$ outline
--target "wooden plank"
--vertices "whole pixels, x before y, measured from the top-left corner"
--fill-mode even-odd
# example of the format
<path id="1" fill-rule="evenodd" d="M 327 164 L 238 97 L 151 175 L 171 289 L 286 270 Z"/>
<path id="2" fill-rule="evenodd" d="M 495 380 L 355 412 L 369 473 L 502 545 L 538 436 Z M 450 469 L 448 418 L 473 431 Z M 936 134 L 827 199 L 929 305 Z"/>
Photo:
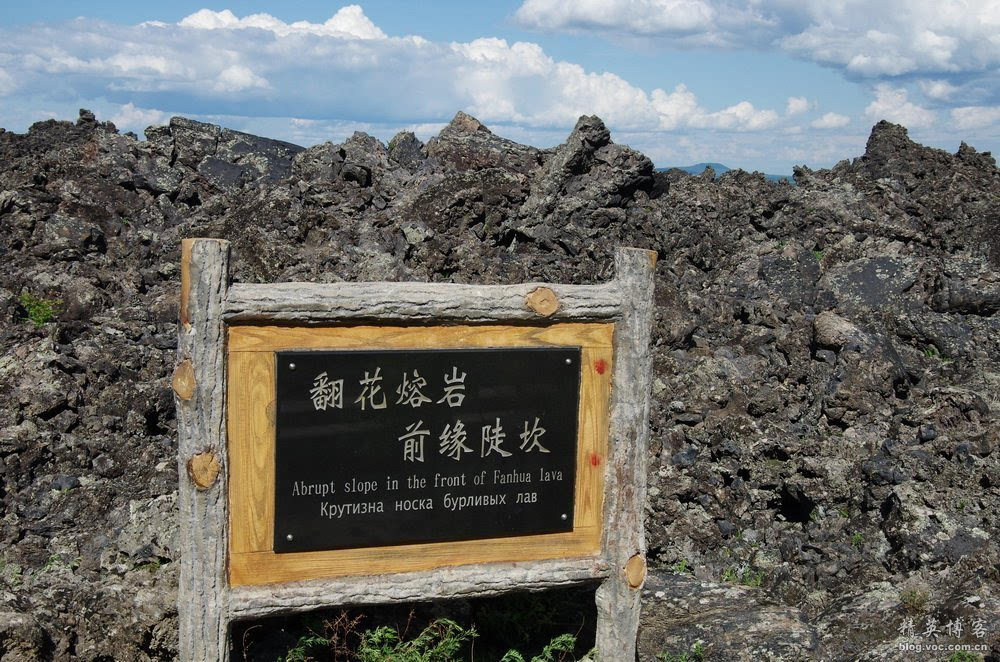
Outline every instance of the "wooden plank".
<path id="1" fill-rule="evenodd" d="M 318 578 L 355 577 L 423 571 L 441 567 L 488 563 L 513 562 L 591 557 L 596 558 L 600 552 L 600 529 L 592 527 L 578 527 L 571 533 L 538 535 L 445 543 L 434 543 L 328 551 L 276 554 L 271 551 L 235 553 L 230 556 L 230 582 L 232 586 L 284 583 Z"/>
<path id="2" fill-rule="evenodd" d="M 342 282 L 324 284 L 310 283 L 234 284 L 228 294 L 225 313 L 227 322 L 252 322 L 279 321 L 293 323 L 337 322 L 370 320 L 411 322 L 435 320 L 461 322 L 485 322 L 507 320 L 535 321 L 550 320 L 608 320 L 620 315 L 622 294 L 615 282 L 596 285 L 528 284 L 486 286 L 444 283 L 394 282 Z M 548 317 L 532 308 L 527 297 L 540 287 L 551 289 L 559 307 Z"/>
<path id="3" fill-rule="evenodd" d="M 477 325 L 432 326 L 349 326 L 327 327 L 237 326 L 229 327 L 229 352 L 270 352 L 294 349 L 339 349 L 460 348 L 557 346 L 612 347 L 614 325 L 609 323 L 563 323 L 545 326 Z"/>
<path id="4" fill-rule="evenodd" d="M 584 347 L 582 354 L 581 398 L 578 416 L 578 441 L 577 480 L 575 501 L 574 522 L 601 522 L 603 517 L 604 489 L 608 450 L 609 417 L 609 404 L 611 385 L 612 349 L 604 347 Z"/>
<path id="5" fill-rule="evenodd" d="M 433 597 L 437 599 L 458 598 L 463 599 L 504 594 L 513 590 L 534 591 L 576 585 L 606 578 L 611 570 L 603 559 L 584 558 L 580 559 L 535 561 L 528 563 L 488 564 L 438 568 L 430 571 L 370 576 L 361 581 L 356 578 L 340 578 L 297 582 L 284 585 L 279 589 L 273 585 L 243 586 L 232 589 L 230 601 L 232 619 L 243 619 L 310 610 L 335 605 L 363 605 L 404 602 Z"/>
<path id="6" fill-rule="evenodd" d="M 229 354 L 230 383 L 229 388 L 229 428 L 230 450 L 230 553 L 238 553 L 270 549 L 273 543 L 274 504 L 275 370 L 274 354 L 267 352 L 240 352 Z"/>
<path id="7" fill-rule="evenodd" d="M 230 461 L 232 468 L 230 491 L 231 534 L 230 555 L 230 584 L 236 586 L 358 575 L 423 571 L 442 566 L 596 556 L 601 552 L 604 484 L 608 446 L 608 401 L 611 393 L 613 324 L 558 324 L 548 327 L 473 326 L 455 327 L 230 327 Z M 577 471 L 573 533 L 568 533 L 459 542 L 286 554 L 273 554 L 274 484 L 274 351 L 288 349 L 507 347 L 512 346 L 578 346 L 582 346 L 581 402 L 578 413 Z"/>

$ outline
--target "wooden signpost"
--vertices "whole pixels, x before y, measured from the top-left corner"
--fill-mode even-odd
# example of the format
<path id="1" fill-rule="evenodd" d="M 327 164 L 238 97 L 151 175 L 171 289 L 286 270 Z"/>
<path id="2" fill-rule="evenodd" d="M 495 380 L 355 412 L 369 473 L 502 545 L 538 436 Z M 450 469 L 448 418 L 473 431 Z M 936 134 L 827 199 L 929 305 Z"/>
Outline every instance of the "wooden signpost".
<path id="1" fill-rule="evenodd" d="M 633 660 L 645 563 L 643 512 L 645 497 L 654 252 L 620 248 L 614 281 L 599 285 L 534 284 L 491 286 L 419 283 L 229 284 L 229 242 L 210 239 L 184 240 L 178 357 L 173 383 L 178 409 L 181 559 L 178 600 L 181 660 L 228 660 L 230 626 L 233 621 L 334 606 L 473 597 L 597 582 L 597 651 L 603 660 Z"/>

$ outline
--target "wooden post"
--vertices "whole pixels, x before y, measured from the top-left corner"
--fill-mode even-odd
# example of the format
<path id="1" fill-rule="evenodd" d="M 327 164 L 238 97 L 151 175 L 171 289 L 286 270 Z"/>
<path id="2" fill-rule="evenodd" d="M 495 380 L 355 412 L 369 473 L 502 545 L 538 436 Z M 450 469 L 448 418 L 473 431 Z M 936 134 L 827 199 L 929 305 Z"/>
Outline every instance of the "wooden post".
<path id="1" fill-rule="evenodd" d="M 610 453 L 606 478 L 606 497 L 604 507 L 604 555 L 612 567 L 612 573 L 599 587 L 596 596 L 598 615 L 596 643 L 601 660 L 630 662 L 635 659 L 642 579 L 644 574 L 636 572 L 633 557 L 645 558 L 644 516 L 651 374 L 650 346 L 656 252 L 636 249 L 619 249 L 616 255 L 616 282 L 623 297 L 620 321 L 616 324 L 614 374 L 611 410 Z"/>
<path id="2" fill-rule="evenodd" d="M 227 661 L 228 657 L 228 613 L 226 579 L 226 555 L 227 501 L 226 497 L 225 334 L 223 310 L 229 279 L 229 242 L 212 239 L 188 239 L 182 244 L 182 288 L 177 363 L 181 368 L 176 403 L 178 426 L 178 447 L 180 562 L 178 594 L 179 617 L 179 659 L 186 661 Z M 205 476 L 217 471 L 210 481 Z"/>

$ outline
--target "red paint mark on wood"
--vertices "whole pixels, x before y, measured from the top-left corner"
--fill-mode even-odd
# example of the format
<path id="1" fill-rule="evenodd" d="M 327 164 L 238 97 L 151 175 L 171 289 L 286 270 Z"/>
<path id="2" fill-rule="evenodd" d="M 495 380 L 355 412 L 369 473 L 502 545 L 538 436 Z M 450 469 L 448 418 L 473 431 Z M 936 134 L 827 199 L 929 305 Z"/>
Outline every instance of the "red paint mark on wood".
<path id="1" fill-rule="evenodd" d="M 607 368 L 607 362 L 603 359 L 599 359 L 595 362 L 594 367 L 598 374 L 604 374 Z"/>
<path id="2" fill-rule="evenodd" d="M 601 461 L 600 456 L 596 453 L 590 453 L 590 461 L 591 465 L 595 467 L 600 465 Z"/>

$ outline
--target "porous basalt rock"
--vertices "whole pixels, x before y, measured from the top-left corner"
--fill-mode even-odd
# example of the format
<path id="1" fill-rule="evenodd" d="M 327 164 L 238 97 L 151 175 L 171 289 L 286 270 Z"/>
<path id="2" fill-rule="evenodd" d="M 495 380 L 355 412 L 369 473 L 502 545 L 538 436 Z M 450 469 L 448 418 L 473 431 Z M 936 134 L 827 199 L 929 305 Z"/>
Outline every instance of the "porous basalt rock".
<path id="1" fill-rule="evenodd" d="M 706 177 L 655 171 L 648 158 L 615 142 L 599 118 L 582 117 L 564 144 L 544 151 L 515 144 L 462 113 L 428 144 L 402 133 L 386 146 L 364 134 L 306 149 L 180 118 L 150 129 L 142 142 L 83 112 L 78 122 L 39 122 L 23 135 L 0 131 L 0 465 L 0 659 L 161 660 L 176 654 L 174 500 L 177 489 L 175 419 L 170 377 L 175 363 L 179 246 L 185 236 L 223 237 L 233 242 L 233 271 L 237 281 L 441 280 L 476 283 L 533 281 L 598 282 L 610 276 L 611 255 L 619 244 L 658 252 L 647 535 L 651 575 L 644 592 L 643 658 L 687 650 L 698 640 L 718 655 L 879 659 L 897 654 L 905 621 L 964 619 L 962 642 L 998 646 L 1000 566 L 996 513 L 1000 504 L 1000 243 L 1000 177 L 992 157 L 963 144 L 955 155 L 915 144 L 901 126 L 876 124 L 864 155 L 826 170 L 797 169 L 795 186 L 740 171 Z M 29 321 L 25 294 L 50 302 L 54 318 Z M 988 627 L 978 639 L 969 626 L 978 618 Z"/>

